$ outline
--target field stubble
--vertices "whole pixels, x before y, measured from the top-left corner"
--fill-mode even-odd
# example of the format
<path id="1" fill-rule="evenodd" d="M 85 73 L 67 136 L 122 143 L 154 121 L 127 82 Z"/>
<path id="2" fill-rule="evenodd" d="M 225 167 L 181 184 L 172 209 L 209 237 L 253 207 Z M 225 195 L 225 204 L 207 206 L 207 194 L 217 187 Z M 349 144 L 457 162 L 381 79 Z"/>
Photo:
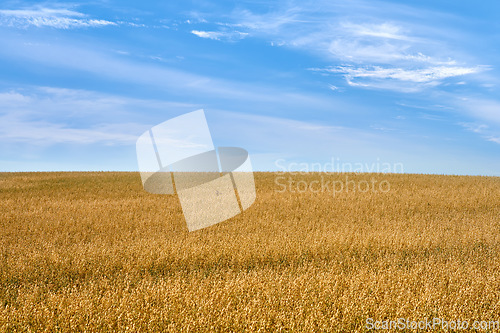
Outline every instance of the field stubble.
<path id="1" fill-rule="evenodd" d="M 435 318 L 469 320 L 500 320 L 500 178 L 425 175 L 349 174 L 350 179 L 357 181 L 374 178 L 388 181 L 391 187 L 389 192 L 356 192 L 328 193 L 278 191 L 275 173 L 255 173 L 257 201 L 242 214 L 214 226 L 191 233 L 187 231 L 177 196 L 153 195 L 143 191 L 138 173 L 89 173 L 0 173 L 0 331 L 280 331 L 366 331 L 366 318 L 377 320 L 404 318 L 419 320 Z M 344 179 L 342 174 L 291 174 L 285 176 L 309 182 L 319 178 Z"/>

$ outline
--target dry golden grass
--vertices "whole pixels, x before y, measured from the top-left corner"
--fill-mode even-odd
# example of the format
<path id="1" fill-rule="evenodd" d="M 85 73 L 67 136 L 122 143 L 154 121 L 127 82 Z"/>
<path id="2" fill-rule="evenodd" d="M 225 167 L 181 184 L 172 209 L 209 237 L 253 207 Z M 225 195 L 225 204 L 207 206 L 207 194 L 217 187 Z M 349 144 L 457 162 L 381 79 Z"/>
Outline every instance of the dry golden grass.
<path id="1" fill-rule="evenodd" d="M 151 195 L 143 191 L 138 173 L 2 173 L 0 180 L 0 331 L 236 331 L 336 331 L 341 332 L 366 331 L 366 318 L 378 320 L 403 318 L 422 320 L 437 317 L 447 320 L 500 320 L 500 178 L 414 175 L 348 174 L 352 180 L 388 180 L 392 189 L 386 193 L 302 193 L 280 192 L 273 173 L 256 173 L 257 200 L 252 207 L 238 216 L 209 228 L 188 233 L 177 196 Z M 336 174 L 284 175 L 309 182 L 320 177 L 343 180 L 346 175 Z"/>

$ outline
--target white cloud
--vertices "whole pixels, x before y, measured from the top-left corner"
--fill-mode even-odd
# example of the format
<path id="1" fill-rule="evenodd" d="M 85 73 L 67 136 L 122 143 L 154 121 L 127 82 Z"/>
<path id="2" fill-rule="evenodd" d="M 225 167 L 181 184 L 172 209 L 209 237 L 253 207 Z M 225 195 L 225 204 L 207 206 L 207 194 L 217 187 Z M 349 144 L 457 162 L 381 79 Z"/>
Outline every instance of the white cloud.
<path id="1" fill-rule="evenodd" d="M 493 142 L 499 144 L 500 144 L 500 137 L 490 137 L 488 140 L 488 141 Z"/>
<path id="2" fill-rule="evenodd" d="M 16 106 L 17 107 L 23 106 L 30 102 L 31 98 L 20 93 L 15 91 L 9 91 L 11 92 L 6 92 L 0 93 L 0 104 L 3 108 Z M 4 110 L 0 110 L 0 115 L 3 111 Z"/>
<path id="3" fill-rule="evenodd" d="M 50 27 L 60 29 L 64 29 L 88 27 L 100 27 L 104 26 L 117 25 L 117 23 L 106 20 L 94 19 L 86 18 L 85 14 L 68 9 L 36 7 L 31 9 L 4 10 L 0 10 L 0 25 L 19 28 L 26 28 L 30 26 L 41 27 Z"/>
<path id="4" fill-rule="evenodd" d="M 229 41 L 242 39 L 248 36 L 248 33 L 245 33 L 237 31 L 206 31 L 192 30 L 191 33 L 201 38 L 204 38 L 216 40 L 229 40 Z"/>
<path id="5" fill-rule="evenodd" d="M 3 125 L 0 128 L 0 133 L 4 141 L 15 142 L 23 142 L 35 145 L 43 145 L 60 143 L 71 144 L 91 144 L 95 143 L 114 144 L 132 144 L 137 139 L 137 135 L 127 132 L 133 124 L 106 125 L 93 127 L 84 129 L 67 127 L 67 125 L 50 123 L 45 121 L 23 121 L 1 117 Z"/>
<path id="6" fill-rule="evenodd" d="M 22 18 L 31 17 L 56 17 L 65 16 L 82 17 L 86 15 L 72 10 L 65 9 L 61 9 L 47 8 L 39 7 L 41 8 L 33 9 L 7 10 L 0 10 L 0 15 L 14 17 Z"/>
<path id="7" fill-rule="evenodd" d="M 417 69 L 393 68 L 388 68 L 379 66 L 365 67 L 343 66 L 338 66 L 324 69 L 311 69 L 322 72 L 343 74 L 347 82 L 350 86 L 379 88 L 406 91 L 417 91 L 430 86 L 434 87 L 440 84 L 444 79 L 477 73 L 488 68 L 480 66 L 472 67 L 448 66 L 434 66 Z M 405 83 L 407 85 L 394 85 L 394 82 Z"/>
<path id="8" fill-rule="evenodd" d="M 423 10 L 409 6 L 390 4 L 382 2 L 348 1 L 321 1 L 319 6 L 294 5 L 259 14 L 245 10 L 233 13 L 234 21 L 225 26 L 248 30 L 254 36 L 265 39 L 272 45 L 284 46 L 315 54 L 334 63 L 346 64 L 344 72 L 347 84 L 353 87 L 376 88 L 407 92 L 416 92 L 428 87 L 436 87 L 446 79 L 479 72 L 485 70 L 487 66 L 470 65 L 464 59 L 469 58 L 465 49 L 462 54 L 451 48 L 455 41 L 448 36 L 456 37 L 460 33 L 447 27 L 443 28 L 442 20 L 449 19 L 445 14 Z M 207 34 L 206 38 L 218 38 Z"/>
<path id="9" fill-rule="evenodd" d="M 405 28 L 404 24 L 388 20 L 367 23 L 352 17 L 352 11 L 346 11 L 340 1 L 339 6 L 329 3 L 324 3 L 320 10 L 303 7 L 293 7 L 263 14 L 254 14 L 247 10 L 234 14 L 239 18 L 236 23 L 226 25 L 248 29 L 254 35 L 269 39 L 273 42 L 279 40 L 281 45 L 302 49 L 335 59 L 357 62 L 371 62 L 375 61 L 387 63 L 397 60 L 418 61 L 439 61 L 411 47 L 415 44 L 429 42 L 424 38 L 410 35 L 411 29 Z M 355 7 L 361 3 L 348 4 Z M 367 7 L 361 10 L 366 11 Z"/>
<path id="10" fill-rule="evenodd" d="M 482 70 L 480 67 L 449 67 L 443 66 L 433 67 L 429 67 L 421 69 L 411 70 L 400 68 L 384 68 L 375 66 L 371 69 L 361 68 L 339 67 L 332 71 L 342 73 L 346 73 L 349 77 L 356 78 L 392 79 L 404 81 L 410 81 L 418 83 L 427 83 L 451 77 L 460 76 L 468 74 L 476 73 Z"/>
<path id="11" fill-rule="evenodd" d="M 152 87 L 156 90 L 164 91 L 168 96 L 174 95 L 178 98 L 187 98 L 199 102 L 207 103 L 222 98 L 226 103 L 239 108 L 257 108 L 261 110 L 273 110 L 275 105 L 295 110 L 314 107 L 323 110 L 331 109 L 333 97 L 306 92 L 302 93 L 292 93 L 285 87 L 274 87 L 267 84 L 263 85 L 195 74 L 162 64 L 139 61 L 133 57 L 122 57 L 112 50 L 108 52 L 92 49 L 91 45 L 79 41 L 61 38 L 48 44 L 42 39 L 24 39 L 20 40 L 16 34 L 7 32 L 0 35 L 0 56 L 16 57 L 21 61 L 31 64 L 46 67 L 58 71 L 74 70 L 96 76 L 100 80 L 124 83 L 146 87 Z M 348 108 L 343 101 L 336 101 L 340 108 Z"/>
<path id="12" fill-rule="evenodd" d="M 299 7 L 293 7 L 277 12 L 271 12 L 264 14 L 255 14 L 248 10 L 243 10 L 236 13 L 234 15 L 239 18 L 237 22 L 232 24 L 224 24 L 228 26 L 243 27 L 264 34 L 275 34 L 277 33 L 287 26 L 294 25 L 298 23 L 303 23 L 305 22 L 303 18 L 304 10 Z"/>
<path id="13" fill-rule="evenodd" d="M 467 130 L 467 131 L 475 133 L 482 137 L 484 140 L 500 144 L 500 136 L 497 134 L 500 133 L 500 127 L 492 121 L 487 125 L 483 123 L 473 122 L 474 123 L 462 122 L 458 124 Z M 475 114 L 474 116 L 480 118 L 485 116 L 479 115 Z M 498 108 L 497 117 L 500 117 L 500 110 Z M 490 120 L 492 119 L 483 119 L 484 120 Z M 476 109 L 471 111 L 477 111 Z"/>
<path id="14" fill-rule="evenodd" d="M 488 126 L 484 124 L 468 123 L 460 123 L 463 127 L 469 131 L 476 133 L 483 133 L 484 131 L 484 130 L 488 129 Z"/>
<path id="15" fill-rule="evenodd" d="M 195 105 L 153 100 L 136 99 L 103 94 L 82 90 L 65 89 L 49 87 L 38 87 L 36 88 L 0 93 L 0 136 L 3 144 L 8 143 L 25 143 L 37 146 L 44 146 L 60 143 L 81 144 L 129 145 L 134 143 L 138 136 L 155 121 L 143 116 L 139 117 L 134 110 L 166 110 L 189 111 L 200 106 Z"/>
<path id="16" fill-rule="evenodd" d="M 403 40 L 409 41 L 415 39 L 408 36 L 404 35 L 401 27 L 389 22 L 385 22 L 380 24 L 355 24 L 348 22 L 340 25 L 346 30 L 350 30 L 354 35 L 375 37 L 388 39 Z"/>
<path id="17" fill-rule="evenodd" d="M 218 32 L 208 31 L 204 31 L 192 30 L 191 33 L 201 38 L 205 38 L 218 40 L 221 35 L 222 34 Z"/>

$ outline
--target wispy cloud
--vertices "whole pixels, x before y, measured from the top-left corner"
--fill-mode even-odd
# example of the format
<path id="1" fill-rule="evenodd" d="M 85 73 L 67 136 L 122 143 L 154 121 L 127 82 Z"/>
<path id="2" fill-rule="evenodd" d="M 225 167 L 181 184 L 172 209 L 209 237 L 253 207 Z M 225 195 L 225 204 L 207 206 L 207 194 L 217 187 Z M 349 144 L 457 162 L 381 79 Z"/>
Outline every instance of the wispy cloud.
<path id="1" fill-rule="evenodd" d="M 247 33 L 236 31 L 208 31 L 192 30 L 191 33 L 201 38 L 204 38 L 216 40 L 221 40 L 230 41 L 239 40 L 244 38 L 249 35 Z"/>
<path id="2" fill-rule="evenodd" d="M 266 85 L 257 85 L 232 79 L 222 79 L 218 77 L 196 74 L 163 64 L 139 61 L 133 58 L 126 58 L 119 55 L 114 51 L 108 52 L 93 49 L 87 44 L 68 39 L 59 39 L 46 44 L 43 39 L 29 39 L 19 40 L 16 35 L 6 34 L 0 36 L 0 43 L 5 47 L 0 49 L 0 55 L 7 54 L 29 63 L 59 70 L 73 70 L 94 75 L 101 80 L 110 80 L 117 82 L 150 87 L 178 96 L 189 96 L 189 100 L 206 103 L 222 97 L 227 105 L 231 101 L 239 108 L 244 107 L 263 110 L 272 108 L 274 102 L 282 107 L 297 110 L 307 107 L 316 107 L 322 110 L 331 109 L 332 98 L 309 92 L 292 93 L 285 88 Z M 349 108 L 340 101 L 339 108 Z M 250 105 L 242 101 L 251 101 Z"/>
<path id="3" fill-rule="evenodd" d="M 467 123 L 463 122 L 459 124 L 469 131 L 476 133 L 483 133 L 484 131 L 484 130 L 488 129 L 488 126 L 484 124 L 471 123 Z"/>
<path id="4" fill-rule="evenodd" d="M 239 18 L 238 21 L 231 24 L 227 24 L 228 26 L 243 27 L 266 35 L 280 33 L 280 32 L 285 33 L 284 29 L 304 23 L 311 22 L 309 18 L 304 17 L 305 9 L 298 6 L 287 8 L 283 8 L 280 10 L 274 12 L 270 12 L 262 14 L 255 14 L 248 10 L 242 10 L 233 14 Z"/>
<path id="5" fill-rule="evenodd" d="M 426 87 L 434 87 L 441 84 L 444 79 L 476 73 L 486 70 L 488 67 L 481 66 L 471 67 L 449 66 L 435 66 L 418 69 L 392 68 L 385 68 L 380 66 L 364 67 L 356 67 L 352 66 L 340 66 L 321 69 L 313 69 L 311 70 L 329 73 L 336 73 L 343 74 L 347 82 L 351 86 L 355 86 L 381 88 L 406 91 L 419 91 Z M 394 81 L 399 83 L 393 86 Z M 405 85 L 398 84 L 405 83 Z"/>
<path id="6" fill-rule="evenodd" d="M 454 101 L 457 108 L 462 110 L 467 116 L 471 116 L 478 121 L 472 122 L 463 122 L 459 124 L 467 130 L 477 134 L 486 141 L 500 144 L 500 102 L 496 100 L 475 98 L 462 97 Z"/>
<path id="7" fill-rule="evenodd" d="M 356 24 L 349 22 L 341 23 L 341 27 L 346 30 L 350 30 L 352 34 L 360 36 L 366 36 L 382 38 L 386 39 L 390 39 L 410 41 L 416 41 L 417 39 L 408 36 L 404 34 L 401 27 L 394 24 L 390 22 L 386 22 L 379 24 Z"/>
<path id="8" fill-rule="evenodd" d="M 231 16 L 239 18 L 236 20 L 230 19 L 229 21 L 221 22 L 221 17 L 214 18 L 216 29 L 206 30 L 192 30 L 191 33 L 203 38 L 207 38 L 219 40 L 231 40 L 235 41 L 241 39 L 251 36 L 266 38 L 279 35 L 282 33 L 286 35 L 289 31 L 286 29 L 296 24 L 306 23 L 300 19 L 302 8 L 296 7 L 283 9 L 283 11 L 260 14 L 255 14 L 248 10 L 244 9 L 233 12 Z M 189 24 L 195 23 L 201 23 L 208 24 L 209 22 L 205 19 L 200 19 L 200 13 L 191 13 L 194 19 L 185 21 Z M 271 41 L 272 45 L 284 45 L 286 41 Z"/>
<path id="9" fill-rule="evenodd" d="M 485 140 L 489 142 L 500 144 L 500 127 L 496 124 L 494 122 L 490 122 L 488 125 L 484 123 L 480 122 L 463 122 L 459 123 L 465 130 L 475 133 L 481 137 Z M 500 108 L 498 114 L 500 117 Z M 487 120 L 486 118 L 482 120 Z"/>
<path id="10" fill-rule="evenodd" d="M 0 133 L 4 142 L 22 142 L 34 145 L 48 145 L 60 143 L 71 144 L 87 144 L 102 143 L 110 145 L 119 144 L 132 144 L 137 139 L 137 135 L 130 134 L 129 130 L 135 124 L 103 125 L 84 129 L 67 127 L 67 125 L 50 123 L 45 121 L 23 121 L 16 119 L 9 119 L 5 117 L 1 117 L 3 125 L 0 128 Z"/>
<path id="11" fill-rule="evenodd" d="M 0 136 L 3 144 L 10 143 L 26 143 L 37 146 L 46 146 L 60 143 L 69 144 L 83 144 L 132 145 L 139 135 L 155 121 L 134 114 L 136 109 L 147 110 L 189 110 L 198 107 L 194 105 L 154 100 L 136 99 L 99 93 L 83 90 L 66 89 L 47 87 L 36 87 L 28 91 L 24 89 L 19 91 L 0 92 Z"/>
<path id="12" fill-rule="evenodd" d="M 31 26 L 38 27 L 50 27 L 60 29 L 80 28 L 91 27 L 116 26 L 118 23 L 106 20 L 89 18 L 84 14 L 73 10 L 62 8 L 57 8 L 35 7 L 36 8 L 22 9 L 6 9 L 0 10 L 0 25 L 19 28 L 27 28 Z"/>
<path id="13" fill-rule="evenodd" d="M 466 75 L 476 74 L 487 69 L 487 66 L 471 65 L 457 52 L 450 47 L 442 30 L 437 35 L 428 22 L 444 19 L 440 13 L 425 12 L 419 13 L 419 9 L 385 2 L 344 1 L 334 2 L 322 1 L 320 6 L 311 7 L 306 5 L 287 5 L 266 13 L 255 13 L 248 10 L 242 10 L 233 14 L 236 18 L 225 26 L 249 33 L 253 36 L 266 39 L 274 46 L 289 47 L 315 54 L 334 63 L 341 62 L 342 66 L 324 68 L 328 71 L 344 75 L 347 84 L 352 87 L 369 88 L 377 88 L 407 92 L 415 92 L 430 87 L 435 87 L 450 78 Z M 403 82 L 403 87 L 397 84 Z"/>
<path id="14" fill-rule="evenodd" d="M 499 144 L 500 144 L 500 137 L 491 137 L 487 139 L 489 140 L 487 141 L 493 142 Z"/>

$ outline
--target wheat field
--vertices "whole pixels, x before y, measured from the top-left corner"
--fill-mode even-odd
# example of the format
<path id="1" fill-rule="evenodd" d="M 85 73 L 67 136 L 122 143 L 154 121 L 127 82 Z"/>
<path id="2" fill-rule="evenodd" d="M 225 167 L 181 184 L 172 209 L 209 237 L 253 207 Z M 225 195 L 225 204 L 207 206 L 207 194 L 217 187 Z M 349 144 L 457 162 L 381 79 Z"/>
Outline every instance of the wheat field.
<path id="1" fill-rule="evenodd" d="M 331 180 L 345 180 L 346 174 L 297 174 L 255 173 L 257 199 L 251 207 L 240 215 L 208 228 L 188 233 L 178 198 L 172 195 L 153 195 L 144 191 L 138 173 L 77 172 L 73 173 L 0 173 L 0 332 L 116 332 L 192 332 L 292 331 L 304 332 L 366 332 L 368 320 L 383 322 L 403 318 L 413 321 L 434 319 L 493 322 L 500 320 L 500 178 L 455 176 L 393 174 L 347 174 L 354 181 L 385 180 L 391 189 L 383 192 L 342 191 L 334 194 L 329 191 L 293 191 L 293 187 L 285 190 L 277 184 L 277 177 L 310 183 L 322 177 Z M 437 326 L 434 331 L 447 331 L 445 326 Z M 484 332 L 498 329 L 489 325 Z"/>

